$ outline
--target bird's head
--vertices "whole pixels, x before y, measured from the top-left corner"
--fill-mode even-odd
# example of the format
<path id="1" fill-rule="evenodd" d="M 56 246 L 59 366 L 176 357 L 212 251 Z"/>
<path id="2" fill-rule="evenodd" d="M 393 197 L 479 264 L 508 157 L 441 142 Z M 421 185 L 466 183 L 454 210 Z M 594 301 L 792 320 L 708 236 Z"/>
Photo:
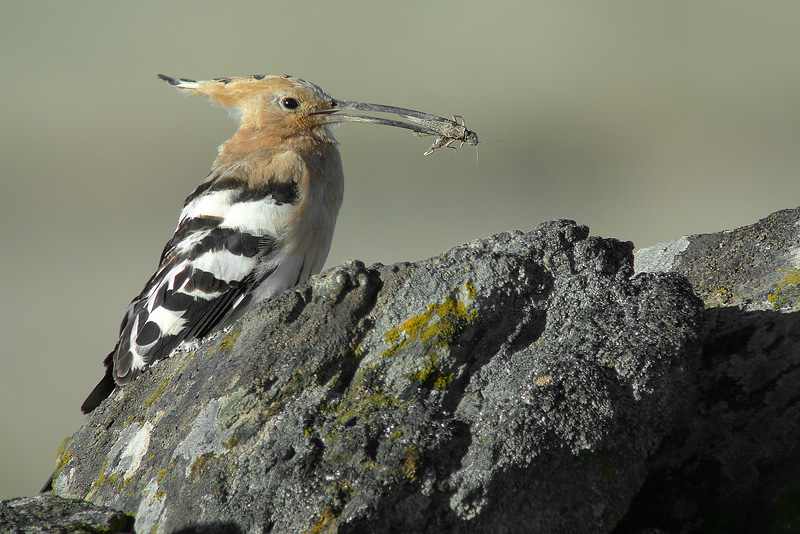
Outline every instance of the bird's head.
<path id="1" fill-rule="evenodd" d="M 161 79 L 187 93 L 204 95 L 213 102 L 228 109 L 232 116 L 239 121 L 238 141 L 247 144 L 253 142 L 270 144 L 274 146 L 312 141 L 335 142 L 327 125 L 345 122 L 356 122 L 378 124 L 408 129 L 424 135 L 435 135 L 439 138 L 431 150 L 450 140 L 460 140 L 474 145 L 478 144 L 477 135 L 458 122 L 431 114 L 393 106 L 366 103 L 332 98 L 329 94 L 316 85 L 289 75 L 278 76 L 258 75 L 198 81 L 187 79 L 180 79 L 159 75 Z M 397 115 L 406 121 L 343 113 L 344 110 L 375 112 Z"/>
<path id="2" fill-rule="evenodd" d="M 332 139 L 325 125 L 328 121 L 324 117 L 332 107 L 332 97 L 315 84 L 288 75 L 278 76 L 257 75 L 200 81 L 174 78 L 159 74 L 160 78 L 184 92 L 206 96 L 213 102 L 227 109 L 238 122 L 240 131 L 272 138 L 275 142 L 311 136 L 323 139 Z"/>

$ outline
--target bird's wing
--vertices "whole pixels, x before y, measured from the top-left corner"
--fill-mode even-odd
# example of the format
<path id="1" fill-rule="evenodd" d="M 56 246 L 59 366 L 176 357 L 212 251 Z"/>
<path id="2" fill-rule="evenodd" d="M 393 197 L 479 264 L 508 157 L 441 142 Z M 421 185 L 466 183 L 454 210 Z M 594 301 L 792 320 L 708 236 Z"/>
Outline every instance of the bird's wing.
<path id="1" fill-rule="evenodd" d="M 128 383 L 155 361 L 165 357 L 183 341 L 203 337 L 242 313 L 252 301 L 252 292 L 277 272 L 299 262 L 281 242 L 286 222 L 297 207 L 299 193 L 294 181 L 261 180 L 257 186 L 250 185 L 233 171 L 203 182 L 186 200 L 177 230 L 165 247 L 158 269 L 148 282 L 142 292 L 131 304 L 121 325 L 119 343 L 114 355 L 114 380 L 120 384 Z M 282 290 L 294 284 L 283 284 Z M 302 269 L 302 261 L 296 269 Z"/>

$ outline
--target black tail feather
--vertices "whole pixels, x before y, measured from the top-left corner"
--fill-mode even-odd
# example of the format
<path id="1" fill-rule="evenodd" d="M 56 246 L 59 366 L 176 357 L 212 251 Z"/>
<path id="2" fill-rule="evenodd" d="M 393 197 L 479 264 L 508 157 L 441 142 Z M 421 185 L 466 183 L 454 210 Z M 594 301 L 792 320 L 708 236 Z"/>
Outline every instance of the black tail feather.
<path id="1" fill-rule="evenodd" d="M 109 397 L 114 390 L 116 386 L 113 376 L 113 355 L 115 351 L 112 351 L 105 360 L 106 370 L 106 374 L 87 397 L 81 406 L 81 410 L 84 414 L 88 414 L 100 405 L 105 399 Z"/>

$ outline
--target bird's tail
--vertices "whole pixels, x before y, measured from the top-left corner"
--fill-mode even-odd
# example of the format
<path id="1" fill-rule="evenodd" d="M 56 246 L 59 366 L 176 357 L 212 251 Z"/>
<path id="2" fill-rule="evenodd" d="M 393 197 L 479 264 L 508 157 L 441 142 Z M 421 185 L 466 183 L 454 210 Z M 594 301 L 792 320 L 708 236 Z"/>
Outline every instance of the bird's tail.
<path id="1" fill-rule="evenodd" d="M 108 355 L 104 361 L 106 368 L 106 374 L 87 397 L 81 406 L 81 410 L 84 414 L 88 414 L 100 405 L 102 401 L 109 397 L 114 390 L 116 386 L 113 376 L 113 355 L 116 349 Z"/>

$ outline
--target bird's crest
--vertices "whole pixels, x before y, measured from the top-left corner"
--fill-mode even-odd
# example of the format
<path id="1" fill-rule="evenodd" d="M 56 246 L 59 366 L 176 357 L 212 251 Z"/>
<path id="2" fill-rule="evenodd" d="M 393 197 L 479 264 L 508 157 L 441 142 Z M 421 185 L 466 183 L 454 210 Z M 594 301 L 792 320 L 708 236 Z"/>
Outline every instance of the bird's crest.
<path id="1" fill-rule="evenodd" d="M 239 106 L 266 90 L 273 91 L 282 87 L 287 89 L 298 84 L 295 83 L 296 78 L 276 76 L 258 75 L 240 77 L 220 78 L 209 80 L 195 80 L 170 77 L 159 73 L 158 77 L 173 86 L 187 93 L 206 96 L 215 103 L 224 107 L 234 107 Z"/>
<path id="2" fill-rule="evenodd" d="M 295 118 L 285 122 L 282 116 L 288 111 L 280 105 L 281 99 L 292 98 L 297 102 L 302 102 L 305 110 L 316 110 L 330 105 L 331 97 L 319 87 L 302 79 L 287 75 L 280 76 L 272 75 L 255 75 L 239 77 L 219 78 L 208 80 L 196 80 L 170 77 L 159 73 L 158 77 L 185 93 L 206 96 L 214 103 L 227 109 L 234 119 L 240 122 L 240 126 L 245 129 L 252 127 L 256 129 L 270 128 L 275 129 L 285 125 L 296 129 L 299 126 Z"/>

